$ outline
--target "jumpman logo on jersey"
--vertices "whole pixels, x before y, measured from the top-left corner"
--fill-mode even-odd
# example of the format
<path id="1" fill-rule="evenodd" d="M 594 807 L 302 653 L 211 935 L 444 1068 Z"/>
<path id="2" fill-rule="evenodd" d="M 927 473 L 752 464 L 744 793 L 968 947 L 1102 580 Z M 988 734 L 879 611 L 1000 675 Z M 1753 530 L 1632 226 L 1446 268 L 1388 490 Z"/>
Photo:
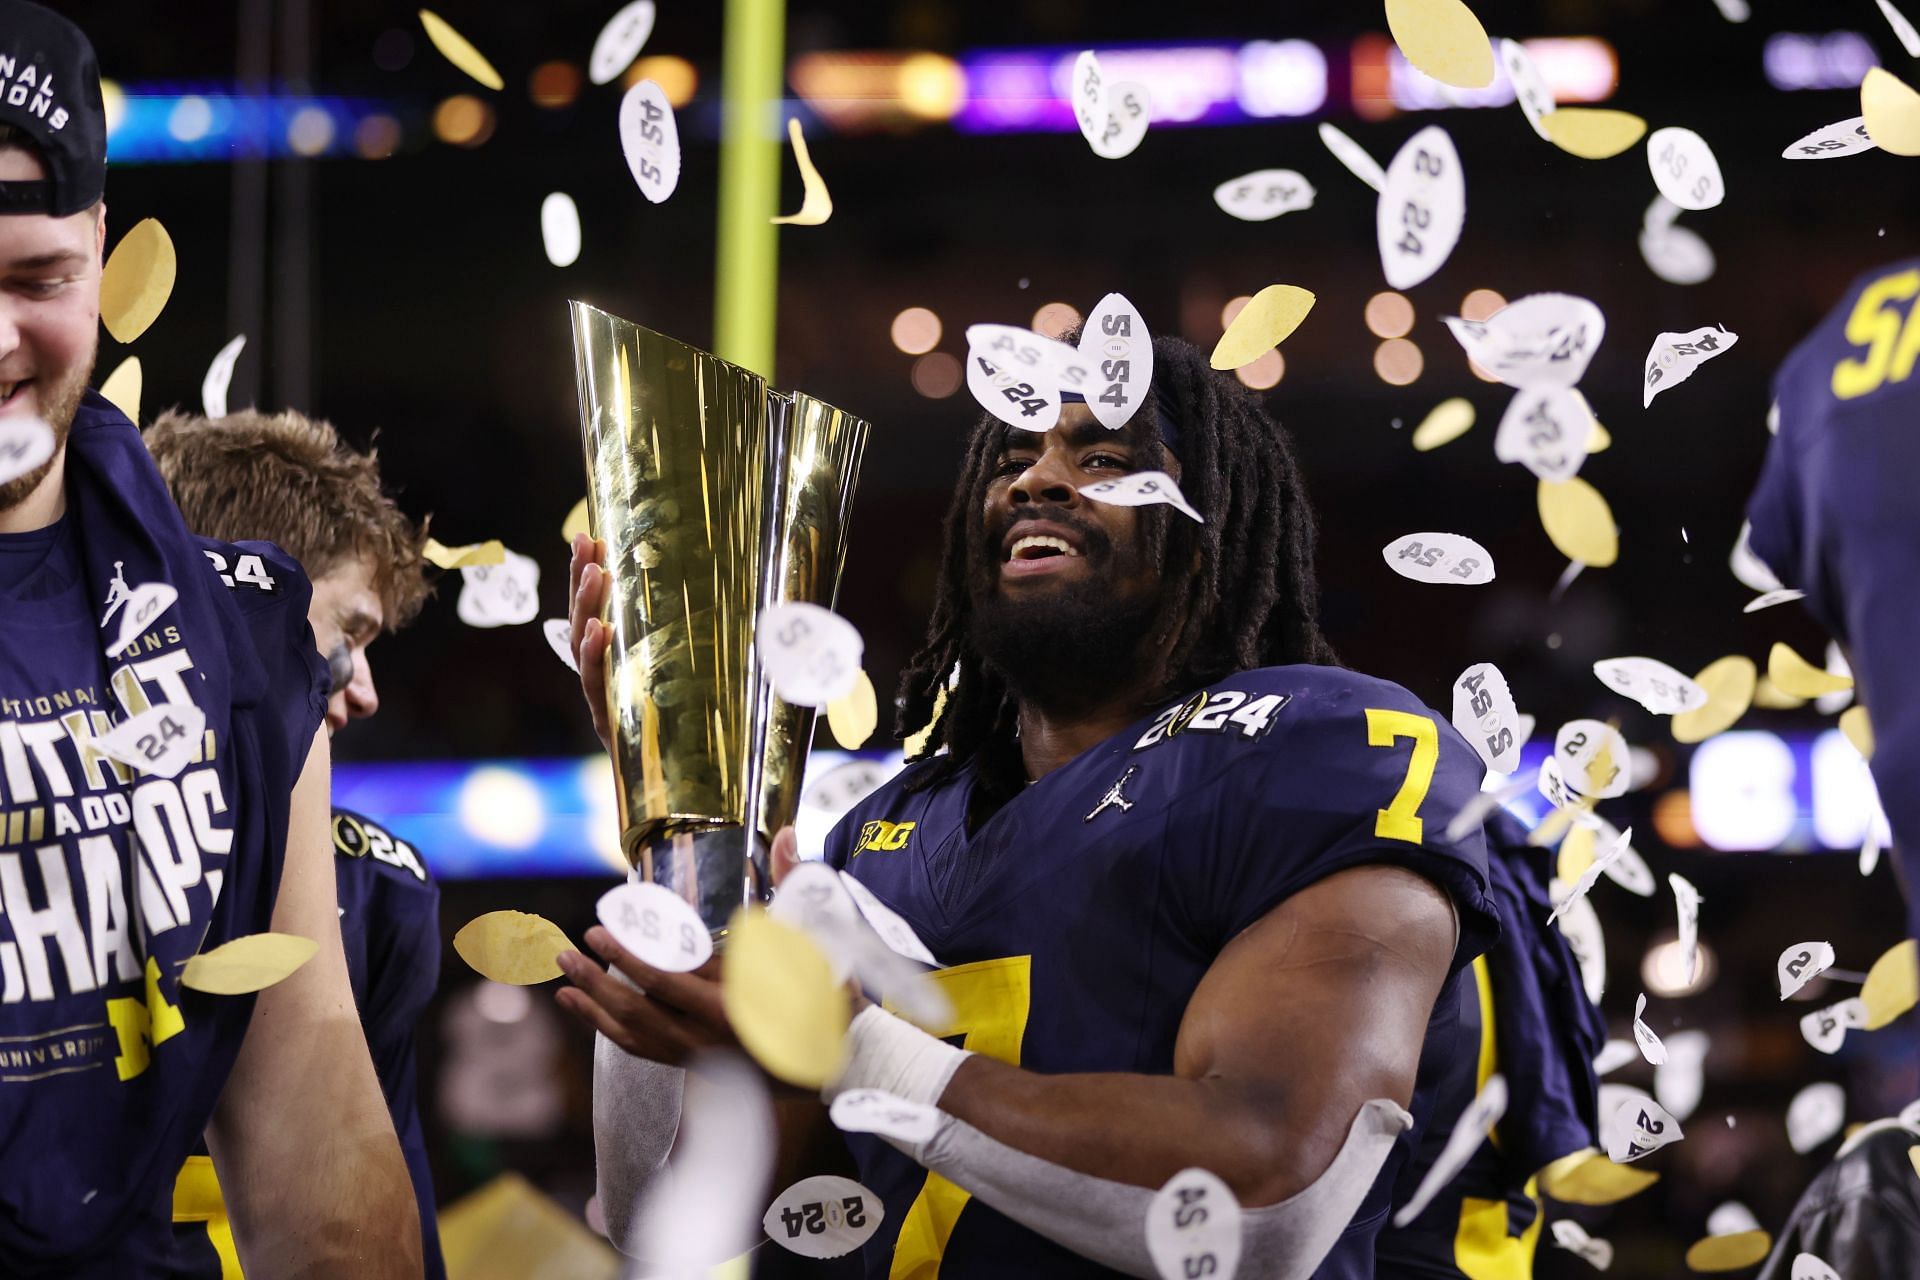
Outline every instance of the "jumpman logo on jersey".
<path id="1" fill-rule="evenodd" d="M 1136 771 L 1137 766 L 1129 766 L 1126 771 L 1105 794 L 1097 806 L 1087 814 L 1083 821 L 1090 822 L 1101 813 L 1111 807 L 1117 806 L 1123 812 L 1133 807 L 1133 802 L 1126 799 L 1122 794 L 1123 787 Z"/>
<path id="2" fill-rule="evenodd" d="M 107 608 L 100 625 L 104 628 L 118 610 L 130 596 L 131 592 L 124 579 L 123 562 L 117 559 L 114 563 L 115 573 L 106 602 Z"/>

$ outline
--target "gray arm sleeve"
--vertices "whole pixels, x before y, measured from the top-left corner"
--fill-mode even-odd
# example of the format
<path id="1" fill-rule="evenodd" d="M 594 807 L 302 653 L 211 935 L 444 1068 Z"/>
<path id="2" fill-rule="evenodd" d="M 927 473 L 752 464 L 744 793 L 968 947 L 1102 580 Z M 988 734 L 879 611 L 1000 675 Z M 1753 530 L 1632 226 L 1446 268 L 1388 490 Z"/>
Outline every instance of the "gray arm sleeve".
<path id="1" fill-rule="evenodd" d="M 637 1219 L 636 1208 L 646 1186 L 665 1166 L 679 1129 L 685 1079 L 684 1069 L 632 1056 L 596 1032 L 592 1100 L 597 1192 L 611 1242 L 624 1252 L 629 1252 Z"/>
<path id="2" fill-rule="evenodd" d="M 944 1116 L 933 1138 L 919 1152 L 899 1143 L 893 1144 L 1008 1217 L 1083 1256 L 1129 1275 L 1152 1279 L 1157 1274 L 1146 1245 L 1145 1222 L 1155 1191 L 1076 1172 L 1017 1150 L 952 1117 Z M 1377 1098 L 1362 1105 L 1334 1162 L 1313 1184 L 1279 1204 L 1242 1211 L 1242 1258 L 1237 1274 L 1245 1280 L 1306 1280 L 1326 1256 L 1360 1207 L 1399 1135 L 1412 1124 L 1411 1115 L 1390 1100 Z"/>

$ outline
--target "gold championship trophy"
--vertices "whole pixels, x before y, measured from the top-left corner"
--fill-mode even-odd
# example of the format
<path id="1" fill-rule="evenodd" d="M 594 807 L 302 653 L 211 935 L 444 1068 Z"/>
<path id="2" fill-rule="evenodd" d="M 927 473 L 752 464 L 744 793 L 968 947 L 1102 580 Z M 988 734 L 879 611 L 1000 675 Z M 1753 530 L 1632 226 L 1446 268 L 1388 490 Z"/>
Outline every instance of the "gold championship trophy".
<path id="1" fill-rule="evenodd" d="M 754 643 L 755 619 L 767 607 L 795 600 L 832 608 L 845 556 L 848 519 L 869 424 L 804 394 L 769 392 L 762 376 L 577 301 L 570 303 L 591 519 L 611 579 L 607 692 L 623 853 L 641 876 L 687 899 L 717 937 L 737 909 L 770 893 L 768 858 L 773 834 L 793 821 L 817 711 L 778 699 L 761 673 Z"/>

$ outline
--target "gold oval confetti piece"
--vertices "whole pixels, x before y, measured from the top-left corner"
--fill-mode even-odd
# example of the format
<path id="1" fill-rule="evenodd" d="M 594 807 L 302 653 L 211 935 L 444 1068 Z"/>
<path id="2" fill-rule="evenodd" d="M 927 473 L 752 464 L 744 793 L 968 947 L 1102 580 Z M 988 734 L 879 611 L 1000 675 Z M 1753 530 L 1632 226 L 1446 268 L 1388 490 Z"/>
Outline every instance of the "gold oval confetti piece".
<path id="1" fill-rule="evenodd" d="M 1777 642 L 1770 649 L 1767 674 L 1775 687 L 1789 696 L 1810 698 L 1853 688 L 1853 678 L 1824 671 L 1812 665 L 1785 643 Z"/>
<path id="2" fill-rule="evenodd" d="M 1609 448 L 1612 442 L 1612 436 L 1596 417 L 1593 421 L 1587 450 L 1589 454 L 1596 454 Z"/>
<path id="3" fill-rule="evenodd" d="M 138 356 L 130 356 L 121 362 L 99 387 L 100 394 L 122 411 L 131 422 L 138 426 L 140 421 L 139 414 L 143 383 L 142 366 Z"/>
<path id="4" fill-rule="evenodd" d="M 571 545 L 575 535 L 584 533 L 592 536 L 589 500 L 583 496 L 572 508 L 563 523 L 562 534 L 564 540 Z"/>
<path id="5" fill-rule="evenodd" d="M 1550 140 L 1562 149 L 1581 158 L 1604 159 L 1617 155 L 1639 142 L 1646 132 L 1646 122 L 1634 114 L 1610 109 L 1563 107 L 1543 117 L 1542 123 Z"/>
<path id="6" fill-rule="evenodd" d="M 216 995 L 242 995 L 264 990 L 290 977 L 318 952 L 317 941 L 298 935 L 268 932 L 236 938 L 209 951 L 189 957 L 179 980 L 184 987 Z"/>
<path id="7" fill-rule="evenodd" d="M 1455 440 L 1471 429 L 1475 421 L 1475 411 L 1471 402 L 1461 397 L 1455 397 L 1444 401 L 1434 407 L 1412 433 L 1412 445 L 1418 451 L 1429 451 Z"/>
<path id="8" fill-rule="evenodd" d="M 724 1010 L 743 1047 L 767 1073 L 796 1086 L 817 1090 L 842 1069 L 846 1054 L 846 1034 L 851 1014 L 848 993 L 835 978 L 833 966 L 808 935 L 755 909 L 734 914 L 722 956 L 722 997 Z"/>
<path id="9" fill-rule="evenodd" d="M 857 750 L 870 738 L 877 726 L 877 698 L 873 685 L 863 669 L 858 675 L 854 688 L 846 695 L 829 703 L 827 710 L 829 726 L 835 739 L 846 750 Z"/>
<path id="10" fill-rule="evenodd" d="M 793 152 L 802 177 L 804 194 L 802 208 L 796 214 L 776 216 L 770 219 L 774 224 L 819 225 L 828 220 L 833 212 L 833 203 L 824 180 L 811 160 L 808 148 L 798 119 L 788 118 L 788 130 Z"/>
<path id="11" fill-rule="evenodd" d="M 457 932 L 452 940 L 456 951 L 467 964 L 484 977 L 505 984 L 522 986 L 538 984 L 563 976 L 556 959 L 561 952 L 575 948 L 559 927 L 540 915 L 501 909 L 475 918 Z"/>
<path id="12" fill-rule="evenodd" d="M 1308 290 L 1290 285 L 1275 284 L 1264 287 L 1243 307 L 1216 345 L 1210 358 L 1211 367 L 1217 370 L 1237 369 L 1261 357 L 1284 341 L 1302 322 L 1315 303 L 1315 295 Z"/>
<path id="13" fill-rule="evenodd" d="M 1864 759 L 1871 760 L 1874 749 L 1874 740 L 1870 717 L 1865 706 L 1856 705 L 1843 712 L 1838 719 L 1838 728 Z"/>
<path id="14" fill-rule="evenodd" d="M 1385 13 L 1392 37 L 1407 61 L 1421 72 L 1445 84 L 1460 88 L 1483 88 L 1493 83 L 1494 61 L 1491 41 L 1479 19 L 1459 0 L 1386 0 Z"/>
<path id="15" fill-rule="evenodd" d="M 1861 103 L 1864 126 L 1873 143 L 1882 149 L 1903 156 L 1920 156 L 1920 93 L 1892 74 L 1877 66 L 1868 71 L 1861 84 Z"/>
<path id="16" fill-rule="evenodd" d="M 1671 729 L 1675 740 L 1682 743 L 1697 743 L 1728 729 L 1744 715 L 1753 702 L 1758 680 L 1758 670 L 1752 660 L 1740 655 L 1731 655 L 1713 662 L 1693 677 L 1707 694 L 1707 702 L 1698 708 L 1672 716 Z"/>
<path id="17" fill-rule="evenodd" d="M 1618 548 L 1617 532 L 1610 508 L 1603 496 L 1590 484 L 1577 476 L 1561 482 L 1540 481 L 1537 490 L 1537 504 L 1542 525 L 1555 547 L 1568 558 L 1596 568 L 1608 567 L 1617 560 Z"/>
<path id="18" fill-rule="evenodd" d="M 1528 845 L 1535 847 L 1547 847 L 1570 830 L 1575 816 L 1575 809 L 1568 807 L 1552 809 L 1528 835 Z"/>
<path id="19" fill-rule="evenodd" d="M 1765 1259 L 1771 1248 L 1771 1237 L 1765 1230 L 1756 1229 L 1701 1238 L 1689 1247 L 1685 1256 L 1687 1267 L 1697 1272 L 1716 1272 L 1737 1270 L 1756 1265 Z"/>
<path id="20" fill-rule="evenodd" d="M 1753 706 L 1768 709 L 1787 710 L 1805 706 L 1807 699 L 1789 695 L 1778 689 L 1769 676 L 1763 674 L 1759 677 L 1752 702 Z"/>
<path id="21" fill-rule="evenodd" d="M 1657 1173 L 1628 1165 L 1616 1164 L 1596 1149 L 1589 1148 L 1552 1162 L 1539 1174 L 1539 1188 L 1547 1195 L 1564 1203 L 1592 1206 L 1604 1206 L 1624 1201 L 1658 1182 L 1661 1176 Z"/>
<path id="22" fill-rule="evenodd" d="M 429 537 L 422 549 L 423 558 L 437 567 L 449 570 L 460 568 L 504 564 L 507 553 L 501 540 L 493 540 L 456 547 L 448 547 Z"/>
<path id="23" fill-rule="evenodd" d="M 487 59 L 462 35 L 434 12 L 423 8 L 418 11 L 419 18 L 432 44 L 455 67 L 485 87 L 497 91 L 503 89 L 504 82 L 500 74 Z"/>
<path id="24" fill-rule="evenodd" d="M 1920 943 L 1908 938 L 1889 949 L 1872 966 L 1862 987 L 1860 998 L 1867 1007 L 1866 1030 L 1876 1030 L 1893 1021 L 1920 1003 Z"/>
<path id="25" fill-rule="evenodd" d="M 177 255 L 169 234 L 157 220 L 149 217 L 137 223 L 116 246 L 106 262 L 100 281 L 100 317 L 112 337 L 121 344 L 131 343 L 145 332 L 163 310 L 176 283 Z"/>
<path id="26" fill-rule="evenodd" d="M 1568 884 L 1574 884 L 1593 863 L 1596 856 L 1596 833 L 1594 829 L 1582 826 L 1574 826 L 1569 829 L 1559 848 L 1556 871 L 1557 877 Z"/>

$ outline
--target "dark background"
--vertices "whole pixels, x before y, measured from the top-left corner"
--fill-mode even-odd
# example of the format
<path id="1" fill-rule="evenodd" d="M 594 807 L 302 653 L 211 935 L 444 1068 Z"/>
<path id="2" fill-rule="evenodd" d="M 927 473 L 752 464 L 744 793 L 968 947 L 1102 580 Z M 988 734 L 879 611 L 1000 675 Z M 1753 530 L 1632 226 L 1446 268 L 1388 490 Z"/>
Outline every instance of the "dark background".
<path id="1" fill-rule="evenodd" d="M 1710 282 L 1679 288 L 1651 275 L 1634 242 L 1653 189 L 1641 148 L 1593 163 L 1537 140 L 1516 107 L 1355 121 L 1337 58 L 1325 111 L 1383 162 L 1422 123 L 1444 122 L 1467 171 L 1467 229 L 1444 269 L 1411 291 L 1426 372 L 1404 389 L 1376 378 L 1361 307 L 1383 284 L 1374 240 L 1373 195 L 1325 152 L 1310 121 L 1151 131 L 1132 158 L 1102 162 L 1073 134 L 965 136 L 943 126 L 843 137 L 810 123 L 811 151 L 836 199 L 830 223 L 782 231 L 777 385 L 804 389 L 873 422 L 841 598 L 884 700 L 925 619 L 940 517 L 973 402 L 920 397 L 887 328 L 901 307 L 929 306 L 944 320 L 943 350 L 961 356 L 969 322 L 1023 323 L 1047 300 L 1089 309 L 1105 291 L 1125 291 L 1153 326 L 1211 348 L 1225 300 L 1282 281 L 1319 295 L 1267 405 L 1293 431 L 1321 520 L 1325 624 L 1344 659 L 1446 708 L 1450 678 L 1470 661 L 1495 661 L 1545 730 L 1574 715 L 1619 716 L 1628 739 L 1660 750 L 1666 727 L 1591 678 L 1595 658 L 1643 652 L 1689 672 L 1730 651 L 1760 659 L 1776 638 L 1817 657 L 1825 640 L 1795 605 L 1750 615 L 1725 561 L 1768 439 L 1764 426 L 1771 370 L 1863 269 L 1916 252 L 1916 162 L 1882 152 L 1796 165 L 1779 152 L 1806 131 L 1860 113 L 1853 91 L 1779 93 L 1765 83 L 1760 45 L 1770 31 L 1862 30 L 1896 74 L 1917 73 L 1870 2 L 1756 2 L 1753 21 L 1731 26 L 1707 0 L 1604 3 L 1477 4 L 1494 35 L 1600 35 L 1616 46 L 1622 70 L 1610 106 L 1700 131 L 1716 150 L 1730 193 L 1721 208 L 1682 216 L 1719 258 Z M 273 10 L 276 30 L 309 31 L 310 89 L 391 101 L 409 134 L 392 159 L 276 162 L 310 189 L 311 376 L 301 407 L 379 444 L 387 479 L 448 544 L 496 537 L 542 562 L 544 617 L 565 613 L 561 520 L 584 491 L 565 300 L 575 297 L 695 343 L 710 341 L 720 6 L 664 2 L 647 53 L 678 53 L 700 69 L 699 95 L 679 112 L 685 155 L 678 191 L 664 206 L 643 201 L 624 166 L 613 121 L 620 85 L 590 86 L 557 111 L 530 102 L 526 76 L 541 61 L 584 56 L 614 3 L 445 3 L 439 10 L 503 71 L 494 136 L 473 150 L 433 143 L 423 121 L 442 96 L 479 90 L 432 51 L 408 5 L 338 0 Z M 1862 969 L 1899 935 L 1898 905 L 1888 867 L 1862 882 L 1848 856 L 1750 857 L 1662 849 L 1632 797 L 1610 809 L 1661 874 L 1680 870 L 1707 895 L 1702 930 L 1722 958 L 1718 983 L 1661 1009 L 1714 1035 L 1706 1098 L 1682 1143 L 1652 1158 L 1665 1180 L 1636 1201 L 1583 1220 L 1622 1249 L 1615 1274 L 1673 1273 L 1715 1203 L 1738 1197 L 1772 1228 L 1834 1144 L 1803 1158 L 1787 1150 L 1781 1118 L 1794 1090 L 1819 1078 L 1849 1085 L 1851 1121 L 1886 1114 L 1920 1092 L 1911 1018 L 1826 1060 L 1810 1051 L 1772 987 L 1774 958 L 1789 941 L 1831 936 L 1845 965 Z M 1537 526 L 1532 476 L 1491 457 L 1491 436 L 1510 391 L 1475 380 L 1439 319 L 1474 287 L 1590 296 L 1607 315 L 1608 335 L 1582 386 L 1615 441 L 1581 473 L 1609 497 L 1621 529 L 1621 560 L 1548 600 L 1564 563 Z M 594 746 L 574 683 L 534 626 L 475 631 L 454 619 L 455 575 L 417 624 L 375 648 L 381 714 L 338 738 L 342 760 L 583 754 Z M 1327 3 L 1205 6 L 1063 0 L 793 3 L 788 52 L 1301 37 L 1335 48 L 1386 25 L 1377 7 Z M 179 248 L 180 280 L 166 314 L 134 347 L 146 366 L 145 416 L 173 402 L 196 409 L 206 361 L 234 333 L 227 301 L 236 166 L 191 164 L 116 168 L 108 182 L 109 242 L 143 216 L 161 217 Z M 122 82 L 231 83 L 239 29 L 261 6 L 122 3 L 62 5 L 93 35 L 106 73 Z M 592 1185 L 583 1035 L 565 1039 L 568 1123 L 545 1139 L 501 1144 L 446 1126 L 432 1101 L 444 1055 L 430 1016 L 424 1078 L 443 1203 L 503 1168 L 518 1168 L 577 1207 Z M 1378 549 L 1417 528 L 1467 532 L 1494 551 L 1499 580 L 1472 592 L 1419 585 L 1390 574 Z M 543 911 L 578 937 L 598 885 L 493 881 L 445 886 L 445 931 L 494 906 Z M 1606 1007 L 1624 1036 L 1644 944 L 1673 926 L 1669 896 L 1642 901 L 1602 888 L 1614 978 Z M 1739 346 L 1643 410 L 1638 370 L 1655 333 L 1713 323 L 1736 330 Z M 1319 189 L 1315 207 L 1265 224 L 1230 220 L 1209 198 L 1223 179 L 1265 166 L 1299 168 Z M 538 205 L 554 189 L 578 201 L 587 247 L 575 266 L 556 270 L 540 249 Z M 249 334 L 231 403 L 283 407 L 292 380 L 276 368 L 274 335 Z M 1460 442 L 1419 455 L 1405 436 L 1431 406 L 1453 394 L 1473 400 L 1480 423 Z M 402 31 L 414 52 L 397 71 L 375 65 L 375 41 Z M 1811 712 L 1754 712 L 1748 723 L 1786 730 L 1824 726 Z M 1584 1270 L 1542 1242 L 1541 1275 Z M 449 949 L 443 995 L 473 980 Z M 799 206 L 799 180 L 786 160 L 784 209 Z M 103 335 L 101 376 L 126 353 Z M 1644 1064 L 1614 1077 L 1646 1085 Z"/>

